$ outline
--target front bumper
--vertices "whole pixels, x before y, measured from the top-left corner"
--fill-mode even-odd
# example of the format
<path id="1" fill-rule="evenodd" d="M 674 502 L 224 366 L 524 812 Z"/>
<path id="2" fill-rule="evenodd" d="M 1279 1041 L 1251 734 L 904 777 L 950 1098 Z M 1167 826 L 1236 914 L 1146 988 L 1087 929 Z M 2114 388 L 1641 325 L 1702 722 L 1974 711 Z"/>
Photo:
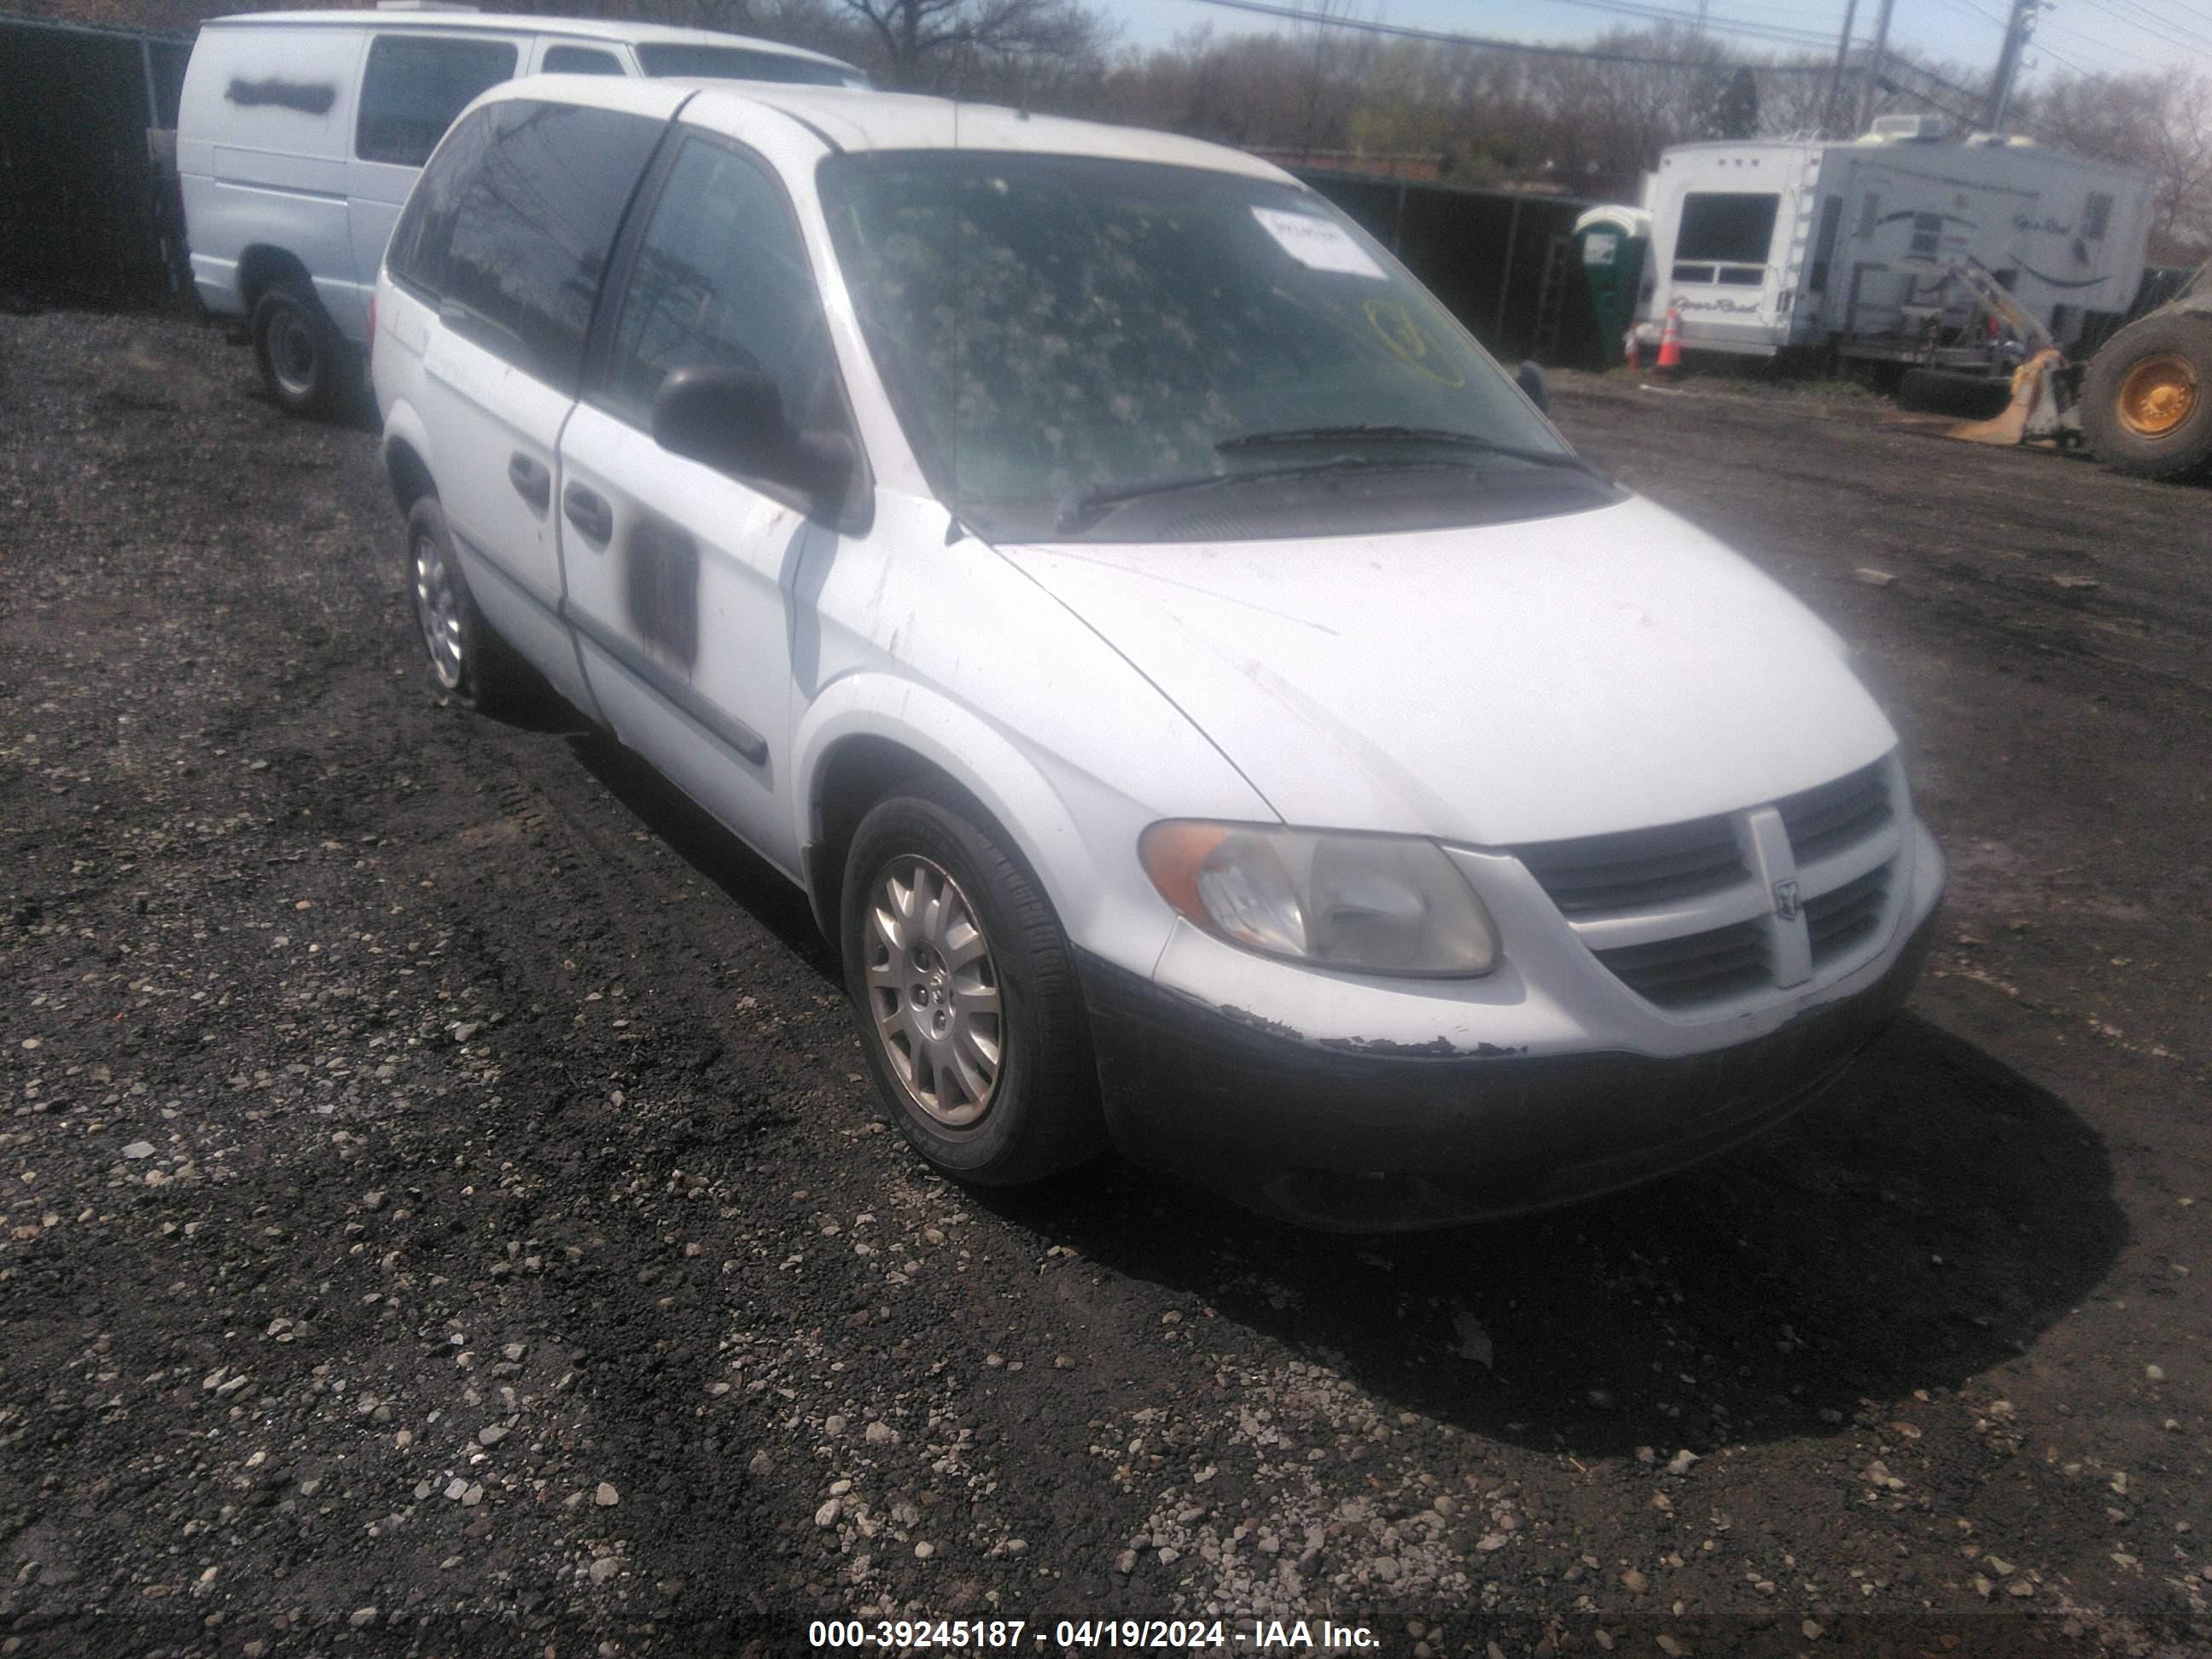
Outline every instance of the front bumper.
<path id="1" fill-rule="evenodd" d="M 1205 1004 L 1086 954 L 1079 958 L 1108 1121 L 1117 1145 L 1137 1162 L 1172 1170 L 1257 1209 L 1309 1225 L 1343 1231 L 1407 1231 L 1542 1209 L 1615 1190 L 1699 1162 L 1785 1119 L 1833 1080 L 1901 1007 L 1924 964 L 1936 918 L 1932 896 L 1914 908 L 1909 932 L 1844 994 L 1747 1040 L 1698 1052 L 1657 1055 L 1601 1048 L 1580 1053 L 1422 1052 L 1415 1046 L 1311 1041 L 1265 1018 Z"/>

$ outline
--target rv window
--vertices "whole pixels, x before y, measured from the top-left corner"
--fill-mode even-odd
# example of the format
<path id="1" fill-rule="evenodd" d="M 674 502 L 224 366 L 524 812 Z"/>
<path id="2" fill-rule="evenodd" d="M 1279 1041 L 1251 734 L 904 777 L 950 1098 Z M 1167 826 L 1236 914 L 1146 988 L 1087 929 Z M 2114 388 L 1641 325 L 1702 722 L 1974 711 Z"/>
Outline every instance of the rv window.
<path id="1" fill-rule="evenodd" d="M 1859 239 L 1872 238 L 1877 226 L 1881 199 L 1878 194 L 1870 192 L 1863 198 L 1862 211 L 1856 234 Z"/>
<path id="2" fill-rule="evenodd" d="M 1942 216 L 1940 213 L 1917 213 L 1913 216 L 1911 254 L 1914 257 L 1935 258 L 1941 251 Z"/>
<path id="3" fill-rule="evenodd" d="M 2082 236 L 2090 240 L 2100 240 L 2106 235 L 2114 200 L 2112 194 L 2100 191 L 2091 193 L 2087 198 L 2083 213 Z"/>
<path id="4" fill-rule="evenodd" d="M 360 159 L 420 167 L 428 158 L 456 115 L 483 90 L 514 76 L 517 65 L 517 47 L 503 41 L 380 35 L 372 42 L 363 80 L 356 148 Z"/>
<path id="5" fill-rule="evenodd" d="M 1711 260 L 1764 265 L 1767 262 L 1778 207 L 1778 195 L 1771 193 L 1692 192 L 1685 197 L 1674 252 L 1677 259 Z"/>

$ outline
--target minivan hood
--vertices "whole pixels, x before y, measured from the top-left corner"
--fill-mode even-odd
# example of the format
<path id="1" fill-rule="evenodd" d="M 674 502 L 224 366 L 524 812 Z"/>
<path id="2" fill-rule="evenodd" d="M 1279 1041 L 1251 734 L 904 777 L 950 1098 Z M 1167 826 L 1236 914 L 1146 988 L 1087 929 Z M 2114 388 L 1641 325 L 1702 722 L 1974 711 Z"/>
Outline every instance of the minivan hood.
<path id="1" fill-rule="evenodd" d="M 1006 546 L 1003 554 L 1079 615 L 1182 708 L 1289 823 L 1424 835 L 1472 845 L 1504 846 L 1683 821 L 1780 798 L 1869 763 L 1894 746 L 1895 733 L 1846 664 L 1842 641 L 1782 588 L 1711 538 L 1649 502 L 1631 501 L 1540 520 L 1416 533 L 1247 542 Z"/>

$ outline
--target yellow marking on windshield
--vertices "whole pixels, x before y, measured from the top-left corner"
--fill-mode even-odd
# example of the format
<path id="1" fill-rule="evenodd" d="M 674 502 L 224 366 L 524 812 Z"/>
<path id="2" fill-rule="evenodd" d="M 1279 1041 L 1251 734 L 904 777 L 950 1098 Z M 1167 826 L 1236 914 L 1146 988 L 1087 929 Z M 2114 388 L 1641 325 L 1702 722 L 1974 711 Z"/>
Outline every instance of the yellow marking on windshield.
<path id="1" fill-rule="evenodd" d="M 1455 389 L 1465 386 L 1465 377 L 1432 357 L 1431 343 L 1403 304 L 1370 298 L 1362 307 L 1370 324 L 1394 355 L 1409 367 L 1441 385 Z"/>

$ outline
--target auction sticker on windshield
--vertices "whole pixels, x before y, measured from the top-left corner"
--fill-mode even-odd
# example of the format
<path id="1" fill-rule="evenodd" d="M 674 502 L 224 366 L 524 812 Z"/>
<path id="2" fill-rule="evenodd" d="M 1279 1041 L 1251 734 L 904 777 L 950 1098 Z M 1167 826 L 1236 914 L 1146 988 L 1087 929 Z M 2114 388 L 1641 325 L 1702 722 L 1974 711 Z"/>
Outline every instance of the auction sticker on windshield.
<path id="1" fill-rule="evenodd" d="M 1343 227 L 1328 220 L 1307 214 L 1254 206 L 1249 210 L 1263 228 L 1290 257 L 1310 269 L 1387 281 L 1386 272 L 1355 242 Z"/>

